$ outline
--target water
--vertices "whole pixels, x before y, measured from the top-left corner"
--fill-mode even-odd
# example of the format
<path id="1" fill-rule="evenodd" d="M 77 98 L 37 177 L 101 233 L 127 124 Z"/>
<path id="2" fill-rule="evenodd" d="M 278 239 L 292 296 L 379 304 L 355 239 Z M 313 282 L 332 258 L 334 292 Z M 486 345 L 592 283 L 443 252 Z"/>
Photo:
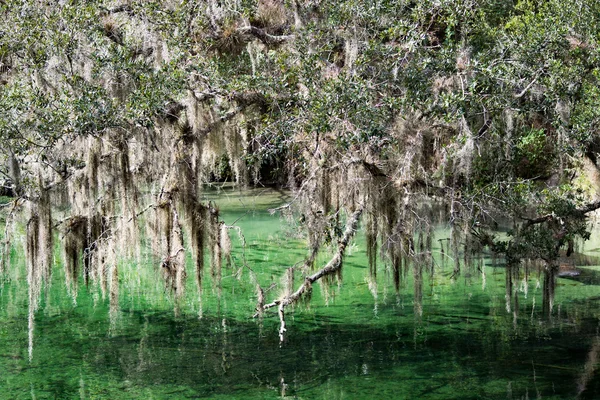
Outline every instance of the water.
<path id="1" fill-rule="evenodd" d="M 205 281 L 201 320 L 193 281 L 177 312 L 170 294 L 165 291 L 154 265 L 122 264 L 120 311 L 110 317 L 108 301 L 94 288 L 81 287 L 75 300 L 65 292 L 62 268 L 55 268 L 51 289 L 45 293 L 36 316 L 30 360 L 26 276 L 19 264 L 23 258 L 15 252 L 10 279 L 0 290 L 0 399 L 133 399 L 252 398 L 359 399 L 364 398 L 443 399 L 600 398 L 600 376 L 597 369 L 600 358 L 600 265 L 583 266 L 581 275 L 557 278 L 552 313 L 544 313 L 544 276 L 536 270 L 513 281 L 515 292 L 506 301 L 506 268 L 487 265 L 480 270 L 464 266 L 460 276 L 452 279 L 452 262 L 444 266 L 439 256 L 434 275 L 423 272 L 422 285 L 416 284 L 410 271 L 397 295 L 385 271 L 379 273 L 376 287 L 367 277 L 366 257 L 359 234 L 344 265 L 344 283 L 324 289 L 316 285 L 310 305 L 299 305 L 288 312 L 286 342 L 279 344 L 277 315 L 270 313 L 262 320 L 252 317 L 256 303 L 255 282 L 266 288 L 274 281 L 278 285 L 267 294 L 271 301 L 281 291 L 283 270 L 306 255 L 303 240 L 278 217 L 270 215 L 265 209 L 281 204 L 283 194 L 264 190 L 217 196 L 226 222 L 241 226 L 248 247 L 243 255 L 234 231 L 234 266 L 224 273 L 221 298 L 209 278 Z M 438 231 L 437 238 L 444 238 L 445 231 Z M 249 268 L 239 269 L 245 259 Z"/>

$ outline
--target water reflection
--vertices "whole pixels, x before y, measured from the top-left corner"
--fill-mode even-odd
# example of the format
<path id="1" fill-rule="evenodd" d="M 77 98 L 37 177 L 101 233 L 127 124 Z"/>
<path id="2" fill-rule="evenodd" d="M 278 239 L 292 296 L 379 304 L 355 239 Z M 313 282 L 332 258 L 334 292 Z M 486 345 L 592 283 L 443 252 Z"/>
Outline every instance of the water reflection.
<path id="1" fill-rule="evenodd" d="M 422 303 L 423 295 L 423 266 L 420 262 L 413 266 L 413 274 L 414 296 L 414 314 L 416 319 L 420 320 L 423 314 L 423 307 Z"/>
<path id="2" fill-rule="evenodd" d="M 256 287 L 261 275 L 223 276 L 222 296 L 205 296 L 207 309 L 200 320 L 195 296 L 180 300 L 178 313 L 172 312 L 172 302 L 156 300 L 166 292 L 159 284 L 153 293 L 147 286 L 120 284 L 121 301 L 98 300 L 98 294 L 89 288 L 81 288 L 77 304 L 56 285 L 35 314 L 27 311 L 29 293 L 17 279 L 0 290 L 0 368 L 7 372 L 0 385 L 9 398 L 29 397 L 42 398 L 192 398 L 221 396 L 227 398 L 441 398 L 595 398 L 600 392 L 600 379 L 597 368 L 600 355 L 599 323 L 600 311 L 600 275 L 595 268 L 578 267 L 578 272 L 532 263 L 509 267 L 485 258 L 465 259 L 461 274 L 455 274 L 455 264 L 444 253 L 451 251 L 441 246 L 428 253 L 417 244 L 421 256 L 411 263 L 402 262 L 399 290 L 395 290 L 394 269 L 371 277 L 366 266 L 366 254 L 357 251 L 346 260 L 343 286 L 315 291 L 310 306 L 299 304 L 289 315 L 287 341 L 281 346 L 277 337 L 278 319 L 268 312 L 261 318 L 251 318 L 257 300 Z M 279 283 L 263 284 L 265 297 L 277 291 L 290 291 L 302 277 L 283 274 Z M 256 244 L 272 261 L 278 255 L 261 242 Z M 124 278 L 132 274 L 125 266 L 112 276 Z"/>
<path id="3" fill-rule="evenodd" d="M 522 344 L 511 347 L 497 347 L 494 342 L 502 340 L 498 333 L 488 332 L 485 341 L 472 335 L 460 324 L 450 328 L 458 331 L 433 334 L 424 324 L 420 325 L 414 346 L 406 347 L 405 327 L 398 326 L 396 332 L 389 327 L 376 329 L 350 324 L 324 324 L 313 332 L 305 331 L 302 323 L 296 325 L 286 347 L 280 348 L 277 342 L 253 337 L 251 326 L 235 325 L 230 332 L 216 321 L 211 321 L 209 328 L 189 320 L 176 322 L 157 316 L 145 319 L 149 321 L 141 331 L 135 359 L 129 355 L 137 346 L 123 337 L 99 340 L 98 344 L 90 346 L 83 356 L 88 368 L 113 375 L 116 389 L 126 383 L 131 391 L 154 385 L 161 385 L 174 397 L 188 392 L 200 397 L 213 395 L 242 396 L 243 391 L 251 387 L 267 396 L 294 396 L 314 398 L 325 384 L 333 397 L 367 395 L 367 387 L 361 387 L 361 377 L 369 376 L 386 390 L 393 391 L 395 387 L 413 398 L 433 397 L 450 398 L 445 396 L 456 390 L 455 398 L 465 398 L 465 389 L 475 390 L 475 394 L 483 392 L 477 385 L 490 389 L 496 381 L 518 398 L 535 388 L 516 376 L 536 376 L 535 384 L 542 395 L 550 395 L 554 392 L 572 394 L 588 386 L 594 378 L 594 355 L 589 355 L 583 376 L 577 376 L 581 367 L 576 358 L 567 354 L 573 347 L 569 347 L 569 339 L 559 335 L 553 337 L 562 366 L 556 374 L 547 356 L 523 353 L 520 359 L 514 358 L 528 347 Z M 489 396 L 494 398 L 507 393 L 504 388 L 496 388 Z M 34 384 L 39 398 L 45 393 L 40 385 Z M 405 379 L 404 385 L 393 385 L 399 379 Z M 344 385 L 343 381 L 352 382 L 354 389 Z M 62 351 L 67 355 L 71 349 L 62 347 Z M 66 384 L 62 393 L 70 393 Z M 91 381 L 86 386 L 90 391 L 93 387 Z"/>
<path id="4" fill-rule="evenodd" d="M 587 308 L 564 305 L 559 318 L 578 322 L 557 328 L 558 316 L 552 302 L 558 280 L 555 270 L 530 271 L 528 277 L 535 281 L 539 272 L 542 282 L 543 313 L 537 314 L 532 303 L 536 290 L 522 290 L 525 270 L 499 267 L 487 270 L 488 289 L 478 292 L 481 283 L 473 278 L 458 281 L 452 286 L 442 285 L 445 302 L 435 302 L 432 293 L 440 288 L 432 284 L 432 277 L 421 268 L 413 268 L 413 276 L 398 296 L 413 302 L 411 310 L 379 300 L 380 308 L 376 321 L 354 306 L 333 303 L 326 309 L 297 310 L 290 326 L 288 341 L 280 347 L 276 333 L 277 322 L 265 316 L 265 334 L 261 337 L 258 321 L 206 316 L 200 321 L 194 312 L 176 317 L 170 312 L 123 311 L 110 336 L 110 321 L 94 321 L 93 311 L 82 309 L 85 299 L 69 314 L 68 325 L 60 314 L 38 315 L 37 328 L 44 338 L 37 342 L 35 355 L 29 367 L 26 360 L 12 360 L 13 368 L 3 358 L 1 366 L 14 375 L 6 393 L 15 393 L 15 380 L 26 382 L 31 394 L 38 398 L 53 397 L 108 398 L 124 390 L 134 398 L 151 392 L 154 397 L 184 398 L 222 395 L 230 398 L 295 396 L 307 398 L 376 397 L 391 395 L 407 398 L 453 398 L 502 397 L 549 396 L 590 398 L 598 393 L 597 361 L 600 347 L 597 316 Z M 506 300 L 495 304 L 492 296 L 484 296 L 497 289 L 510 294 L 510 312 L 506 312 Z M 12 341 L 0 345 L 0 354 L 7 354 Z M 519 312 L 531 308 L 522 321 Z M 533 316 L 535 324 L 526 323 Z M 515 318 L 520 328 L 514 328 Z"/>

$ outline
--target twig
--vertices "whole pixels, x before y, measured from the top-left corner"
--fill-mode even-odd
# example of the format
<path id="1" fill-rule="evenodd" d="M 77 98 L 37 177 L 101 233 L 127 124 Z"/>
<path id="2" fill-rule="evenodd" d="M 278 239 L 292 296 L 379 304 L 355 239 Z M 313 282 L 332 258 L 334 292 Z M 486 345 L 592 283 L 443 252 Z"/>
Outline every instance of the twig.
<path id="1" fill-rule="evenodd" d="M 539 79 L 540 75 L 537 75 L 519 94 L 514 95 L 514 98 L 518 99 L 519 98 L 523 97 L 527 92 L 536 82 Z"/>
<path id="2" fill-rule="evenodd" d="M 147 211 L 152 208 L 156 208 L 156 205 L 152 203 L 145 208 L 139 212 L 135 214 L 135 218 L 137 219 L 138 218 Z M 134 219 L 134 216 L 133 216 L 127 221 L 130 222 Z"/>

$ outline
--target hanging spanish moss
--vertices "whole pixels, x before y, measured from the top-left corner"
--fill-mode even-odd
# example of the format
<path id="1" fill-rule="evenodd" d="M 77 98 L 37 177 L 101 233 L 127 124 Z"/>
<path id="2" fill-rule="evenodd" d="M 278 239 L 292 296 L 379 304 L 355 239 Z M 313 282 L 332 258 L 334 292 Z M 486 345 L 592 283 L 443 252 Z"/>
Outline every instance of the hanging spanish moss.
<path id="1" fill-rule="evenodd" d="M 513 317 L 513 324 L 516 326 L 518 316 L 519 312 L 519 287 L 517 286 L 520 279 L 520 265 L 516 264 L 514 265 L 509 263 L 507 264 L 505 273 L 506 273 L 505 301 L 506 303 L 505 307 L 507 313 L 512 313 Z"/>
<path id="2" fill-rule="evenodd" d="M 381 225 L 386 228 L 383 236 L 385 239 L 384 245 L 381 250 L 384 251 L 392 270 L 393 282 L 397 293 L 399 292 L 402 267 L 403 240 L 402 233 L 397 231 L 401 222 L 398 220 L 396 207 L 397 205 L 395 198 L 391 197 L 381 202 L 382 207 L 380 210 L 381 216 L 383 220 Z"/>
<path id="3" fill-rule="evenodd" d="M 90 138 L 90 142 L 91 141 L 88 155 L 88 159 L 86 164 L 88 183 L 89 196 L 94 200 L 97 199 L 99 191 L 99 180 L 100 158 L 100 151 L 101 145 L 98 139 Z"/>
<path id="4" fill-rule="evenodd" d="M 28 284 L 28 298 L 29 302 L 28 311 L 28 340 L 29 358 L 31 361 L 33 354 L 33 347 L 35 319 L 35 312 L 38 310 L 41 293 L 44 285 L 49 285 L 53 256 L 52 252 L 53 246 L 51 209 L 49 199 L 49 194 L 46 189 L 42 189 L 38 200 L 32 207 L 31 214 L 26 227 L 27 282 Z"/>
<path id="5" fill-rule="evenodd" d="M 41 262 L 40 257 L 40 216 L 34 213 L 30 218 L 27 224 L 27 278 L 29 286 L 29 301 L 30 307 L 33 311 L 37 310 L 37 306 L 41 289 L 42 277 L 40 269 Z"/>
<path id="6" fill-rule="evenodd" d="M 33 348 L 35 317 L 35 313 L 38 307 L 38 303 L 41 289 L 41 275 L 38 267 L 39 245 L 39 216 L 35 214 L 30 217 L 27 226 L 27 270 L 28 292 L 29 305 L 28 310 L 28 347 L 29 359 L 31 360 L 33 356 Z"/>
<path id="7" fill-rule="evenodd" d="M 80 272 L 81 260 L 85 251 L 88 247 L 88 219 L 83 216 L 77 216 L 69 219 L 67 223 L 64 240 L 65 270 L 66 285 L 74 300 L 77 296 L 78 284 L 78 280 Z M 87 280 L 89 273 L 86 267 L 85 275 Z"/>
<path id="8" fill-rule="evenodd" d="M 104 264 L 106 257 L 101 255 L 102 247 L 106 245 L 107 239 L 111 234 L 107 218 L 102 216 L 100 213 L 95 213 L 88 219 L 87 234 L 87 246 L 83 249 L 84 272 L 84 282 L 87 286 L 92 281 L 97 281 L 99 276 L 103 274 Z"/>
<path id="9" fill-rule="evenodd" d="M 356 15 L 341 28 L 329 30 L 327 8 L 294 1 L 166 2 L 165 11 L 128 2 L 78 8 L 44 6 L 39 21 L 55 22 L 69 40 L 40 44 L 39 53 L 12 46 L 0 58 L 0 85 L 7 85 L 6 117 L 2 117 L 2 186 L 17 198 L 11 210 L 28 203 L 26 250 L 31 313 L 36 311 L 43 284 L 50 282 L 53 260 L 53 226 L 62 230 L 66 287 L 75 301 L 80 281 L 109 300 L 112 316 L 118 312 L 119 280 L 126 260 L 142 266 L 142 241 L 151 241 L 156 273 L 177 303 L 185 295 L 187 251 L 191 252 L 199 303 L 202 299 L 206 261 L 210 263 L 212 289 L 220 298 L 223 269 L 234 264 L 232 239 L 215 203 L 203 203 L 203 184 L 233 183 L 242 189 L 260 180 L 280 184 L 287 178 L 293 196 L 285 210 L 296 219 L 307 242 L 305 258 L 286 271 L 278 303 L 284 334 L 284 307 L 308 296 L 318 279 L 327 300 L 335 283 L 341 286 L 347 249 L 363 214 L 369 288 L 377 302 L 380 280 L 392 281 L 397 295 L 413 273 L 415 314 L 422 315 L 423 273 L 434 276 L 433 235 L 436 223 L 432 203 L 443 203 L 440 213 L 452 232 L 439 240 L 442 265 L 453 259 L 452 277 L 481 274 L 485 285 L 483 250 L 502 253 L 502 242 L 472 234 L 496 207 L 510 208 L 504 197 L 527 203 L 521 194 L 541 194 L 535 186 L 553 188 L 575 181 L 566 160 L 583 156 L 575 149 L 586 146 L 584 157 L 597 159 L 597 149 L 568 132 L 570 107 L 562 98 L 537 109 L 545 83 L 536 76 L 502 76 L 491 99 L 511 99 L 505 104 L 492 104 L 471 91 L 479 86 L 471 65 L 488 62 L 463 38 L 455 56 L 435 65 L 420 57 L 446 45 L 437 36 L 426 49 L 386 34 L 384 43 L 371 32 L 389 31 L 388 27 L 372 30 Z M 600 207 L 596 202 L 584 207 L 559 193 L 559 202 L 547 195 L 551 210 L 543 219 L 532 206 L 502 212 L 520 217 L 514 228 L 537 226 L 536 235 L 553 226 L 554 254 L 575 253 L 574 236 L 586 237 L 585 216 Z M 517 261 L 506 269 L 506 309 L 516 316 L 521 267 Z M 555 261 L 550 259 L 544 278 L 544 308 L 552 313 Z M 0 274 L 6 273 L 12 242 L 8 226 L 14 223 L 12 210 L 7 217 L 0 268 Z M 556 155 L 557 165 L 534 168 L 546 151 L 564 148 L 574 153 Z M 408 85 L 398 74 L 424 71 L 433 71 L 420 85 Z M 2 9 L 12 24 L 20 25 L 23 13 Z M 420 20 L 408 36 L 430 37 Z M 259 310 L 268 307 L 267 293 L 258 286 Z M 465 108 L 455 99 L 479 99 Z M 389 53 L 406 52 L 401 58 L 377 56 Z M 509 181 L 520 188 L 516 193 L 506 186 Z M 574 214 L 557 216 L 563 207 Z M 514 108 L 516 98 L 528 106 Z M 319 266 L 320 259 L 331 256 L 330 262 Z M 514 259 L 526 259 L 532 254 L 518 254 Z M 310 65 L 298 54 L 309 54 Z M 240 270 L 249 266 L 244 257 Z M 418 101 L 425 93 L 430 101 Z"/>
<path id="10" fill-rule="evenodd" d="M 221 223 L 221 229 L 220 238 L 221 242 L 220 244 L 222 251 L 222 257 L 225 261 L 226 268 L 230 268 L 233 266 L 232 249 L 232 245 L 231 238 L 229 234 L 230 226 L 225 225 L 225 223 Z"/>
<path id="11" fill-rule="evenodd" d="M 4 276 L 7 271 L 8 266 L 10 262 L 10 255 L 12 243 L 12 238 L 13 236 L 11 230 L 13 226 L 14 221 L 12 220 L 14 219 L 17 207 L 17 202 L 14 202 L 10 210 L 7 214 L 5 223 L 3 239 L 2 244 L 2 252 L 0 255 L 0 285 L 4 280 Z"/>
<path id="12" fill-rule="evenodd" d="M 375 304 L 374 305 L 374 312 L 376 313 L 378 309 L 378 300 L 379 296 L 378 285 L 376 277 L 369 275 L 366 279 L 369 291 L 370 292 Z"/>
<path id="13" fill-rule="evenodd" d="M 558 266 L 554 265 L 547 265 L 543 272 L 544 279 L 543 284 L 543 302 L 542 307 L 544 316 L 549 317 L 551 316 L 554 306 L 554 294 L 556 286 L 556 275 L 558 270 Z"/>
<path id="14" fill-rule="evenodd" d="M 233 120 L 226 123 L 225 128 L 225 145 L 227 156 L 229 160 L 230 167 L 232 171 L 236 182 L 239 187 L 244 188 L 248 185 L 248 171 L 244 155 L 248 146 L 246 122 L 242 114 L 240 116 Z M 234 111 L 237 107 L 235 104 L 233 104 Z"/>
<path id="15" fill-rule="evenodd" d="M 460 243 L 462 236 L 462 230 L 457 222 L 456 223 L 451 224 L 451 232 L 449 244 L 450 252 L 452 255 L 454 265 L 453 272 L 453 276 L 459 276 L 461 268 L 460 257 Z"/>
<path id="16" fill-rule="evenodd" d="M 172 241 L 173 221 L 172 204 L 170 201 L 166 200 L 158 204 L 155 210 L 155 224 L 156 231 L 155 240 L 156 242 L 153 248 L 157 250 L 157 256 L 162 257 L 161 262 L 161 269 L 164 273 L 170 271 L 170 256 L 172 249 Z"/>
<path id="17" fill-rule="evenodd" d="M 286 271 L 284 278 L 283 292 L 283 296 L 288 296 L 293 292 L 294 288 L 294 274 L 295 270 L 294 267 L 289 267 Z"/>
<path id="18" fill-rule="evenodd" d="M 118 263 L 111 263 L 108 274 L 109 276 L 109 310 L 111 325 L 113 325 L 119 310 L 119 282 Z"/>
<path id="19" fill-rule="evenodd" d="M 166 285 L 175 295 L 176 298 L 180 298 L 183 294 L 184 289 L 185 267 L 185 258 L 183 238 L 183 233 L 178 212 L 171 201 L 165 201 L 157 207 L 158 225 L 160 227 L 161 245 L 161 254 L 164 254 L 161 263 L 161 268 Z"/>
<path id="20" fill-rule="evenodd" d="M 416 317 L 420 319 L 423 314 L 423 306 L 422 302 L 423 298 L 423 265 L 418 262 L 412 266 L 413 272 L 414 296 L 414 313 Z"/>
<path id="21" fill-rule="evenodd" d="M 191 237 L 191 244 L 195 267 L 195 271 L 194 275 L 197 288 L 199 295 L 199 299 L 201 302 L 202 292 L 203 274 L 205 262 L 204 258 L 206 241 L 205 236 L 207 229 L 206 225 L 208 210 L 206 207 L 201 204 L 197 203 L 188 218 L 188 227 Z M 201 303 L 198 309 L 202 310 Z"/>
<path id="22" fill-rule="evenodd" d="M 331 211 L 332 201 L 332 179 L 335 179 L 335 177 L 332 170 L 328 168 L 322 167 L 320 171 L 321 171 L 320 183 L 319 187 L 320 191 L 320 197 L 319 201 L 322 213 L 327 214 Z"/>
<path id="23" fill-rule="evenodd" d="M 211 274 L 213 285 L 213 290 L 217 290 L 220 298 L 221 288 L 222 266 L 222 259 L 221 236 L 222 229 L 221 228 L 222 222 L 219 221 L 219 209 L 214 205 L 209 205 L 209 242 L 211 261 Z"/>
<path id="24" fill-rule="evenodd" d="M 184 294 L 186 273 L 185 270 L 185 250 L 182 226 L 180 222 L 179 215 L 175 207 L 173 210 L 173 249 L 174 253 L 171 257 L 171 274 L 173 274 L 173 268 L 174 272 L 173 289 L 177 298 L 181 298 Z"/>
<path id="25" fill-rule="evenodd" d="M 378 245 L 377 240 L 378 234 L 377 219 L 371 214 L 367 219 L 365 230 L 366 248 L 369 270 L 370 275 L 376 280 L 377 274 L 377 255 Z"/>
<path id="26" fill-rule="evenodd" d="M 120 223 L 118 228 L 119 238 L 119 242 L 125 246 L 125 250 L 123 256 L 132 257 L 138 253 L 139 247 L 139 229 L 137 223 L 136 211 L 139 207 L 137 189 L 134 184 L 134 180 L 130 160 L 130 150 L 128 142 L 121 138 L 118 139 L 117 146 L 119 161 L 114 165 L 117 170 L 113 174 L 120 177 L 118 184 L 120 191 L 119 196 L 121 201 L 120 218 Z"/>
<path id="27" fill-rule="evenodd" d="M 109 295 L 110 270 L 117 264 L 119 253 L 115 247 L 116 245 L 115 241 L 111 237 L 111 231 L 108 223 L 105 223 L 105 217 L 102 217 L 103 223 L 103 229 L 101 235 L 96 241 L 96 249 L 91 253 L 93 254 L 92 271 L 91 278 L 100 289 L 103 300 Z"/>

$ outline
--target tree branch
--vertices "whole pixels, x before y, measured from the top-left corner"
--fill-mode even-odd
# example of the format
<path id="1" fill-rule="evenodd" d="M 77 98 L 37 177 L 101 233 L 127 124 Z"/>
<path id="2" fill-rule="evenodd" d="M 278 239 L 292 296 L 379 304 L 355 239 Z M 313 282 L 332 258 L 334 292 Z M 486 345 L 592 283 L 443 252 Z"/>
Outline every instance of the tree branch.
<path id="1" fill-rule="evenodd" d="M 264 109 L 265 108 L 274 102 L 296 102 L 294 95 L 290 93 L 274 93 L 269 95 L 263 92 L 256 91 L 252 90 L 239 92 L 234 90 L 229 92 L 220 89 L 198 92 L 190 88 L 192 94 L 196 101 L 202 102 L 216 98 L 220 98 L 236 102 L 241 106 L 256 105 Z"/>
<path id="2" fill-rule="evenodd" d="M 537 224 L 551 221 L 557 218 L 557 216 L 552 214 L 548 214 L 535 218 L 519 217 L 527 222 L 523 226 L 524 230 L 525 229 Z M 593 211 L 600 209 L 600 200 L 595 202 L 586 204 L 581 208 L 575 209 L 572 215 L 580 218 Z"/>
<path id="3" fill-rule="evenodd" d="M 536 82 L 539 79 L 540 75 L 538 74 L 520 93 L 514 95 L 514 98 L 518 99 L 519 98 L 523 97 Z"/>
<path id="4" fill-rule="evenodd" d="M 365 206 L 361 204 L 357 210 L 348 218 L 345 230 L 341 238 L 338 242 L 338 247 L 336 253 L 324 267 L 318 271 L 306 277 L 304 281 L 296 291 L 273 302 L 263 305 L 261 309 L 254 315 L 255 317 L 272 307 L 278 306 L 278 313 L 281 323 L 279 333 L 281 343 L 284 339 L 284 334 L 286 330 L 285 325 L 285 307 L 296 302 L 307 292 L 312 288 L 312 284 L 325 276 L 331 275 L 337 272 L 341 267 L 344 254 L 348 244 L 354 235 L 356 231 L 360 217 Z"/>
<path id="5" fill-rule="evenodd" d="M 584 215 L 595 210 L 600 209 L 600 201 L 597 201 L 593 203 L 590 203 L 581 208 L 576 210 L 577 213 L 583 216 Z"/>
<path id="6" fill-rule="evenodd" d="M 267 45 L 271 45 L 280 44 L 294 38 L 294 35 L 280 35 L 278 36 L 269 34 L 265 30 L 258 28 L 254 26 L 246 26 L 237 29 L 241 33 L 248 33 L 252 35 Z"/>
<path id="7" fill-rule="evenodd" d="M 130 5 L 126 4 L 120 4 L 122 5 L 118 5 L 108 10 L 109 13 L 112 14 L 123 12 L 125 12 L 129 14 L 133 14 L 133 9 Z"/>
<path id="8" fill-rule="evenodd" d="M 550 221 L 555 218 L 552 214 L 548 214 L 543 216 L 531 219 L 531 218 L 522 217 L 520 218 L 526 221 L 522 229 L 526 229 L 534 225 L 539 224 Z"/>

